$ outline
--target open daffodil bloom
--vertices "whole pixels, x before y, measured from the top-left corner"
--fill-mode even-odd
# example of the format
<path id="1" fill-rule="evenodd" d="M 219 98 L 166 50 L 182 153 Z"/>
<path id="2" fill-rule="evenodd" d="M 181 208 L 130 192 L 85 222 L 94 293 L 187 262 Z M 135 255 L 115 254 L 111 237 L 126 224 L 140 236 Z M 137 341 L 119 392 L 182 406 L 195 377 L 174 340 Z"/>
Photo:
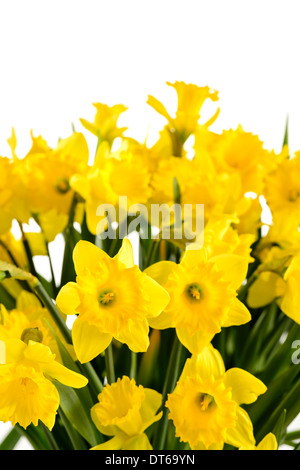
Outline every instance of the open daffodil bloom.
<path id="1" fill-rule="evenodd" d="M 173 393 L 169 395 L 166 406 L 170 409 L 170 418 L 174 423 L 177 435 L 182 440 L 189 443 L 192 449 L 222 448 L 225 442 L 239 448 L 240 447 L 255 446 L 252 423 L 247 413 L 240 405 L 253 403 L 261 393 L 265 393 L 266 387 L 262 382 L 249 373 L 239 368 L 233 368 L 226 371 L 221 355 L 216 349 L 209 345 L 199 355 L 195 355 L 188 359 L 175 389 Z"/>
<path id="2" fill-rule="evenodd" d="M 132 247 L 129 239 L 124 239 L 119 253 L 113 258 L 109 257 L 104 251 L 88 242 L 81 241 L 76 245 L 73 256 L 77 276 L 76 283 L 69 283 L 62 288 L 57 298 L 57 304 L 65 314 L 80 314 L 73 325 L 72 334 L 74 347 L 78 359 L 82 362 L 87 362 L 95 357 L 107 348 L 113 338 L 127 345 L 134 352 L 146 351 L 149 344 L 149 319 L 159 315 L 169 302 L 169 295 L 156 281 L 140 271 L 134 263 Z"/>
<path id="3" fill-rule="evenodd" d="M 99 401 L 91 410 L 91 416 L 98 429 L 105 435 L 114 436 L 112 439 L 93 448 L 93 450 L 108 450 L 112 449 L 135 450 L 150 450 L 152 447 L 144 431 L 148 427 L 161 418 L 162 412 L 156 414 L 161 402 L 161 394 L 151 389 L 136 385 L 135 380 L 131 379 L 124 375 L 121 380 L 120 377 L 115 384 L 107 385 L 98 397 Z"/>
<path id="4" fill-rule="evenodd" d="M 248 310 L 236 297 L 236 290 L 241 284 L 246 275 L 247 261 L 245 257 L 237 255 L 220 255 L 208 258 L 205 249 L 192 249 L 194 245 L 186 251 L 179 265 L 169 261 L 161 261 L 147 268 L 145 272 L 163 286 L 170 295 L 170 301 L 162 314 L 150 320 L 150 326 L 160 329 L 175 327 L 178 337 L 185 347 L 195 354 L 199 353 L 224 326 L 238 325 L 248 322 L 251 318 Z"/>

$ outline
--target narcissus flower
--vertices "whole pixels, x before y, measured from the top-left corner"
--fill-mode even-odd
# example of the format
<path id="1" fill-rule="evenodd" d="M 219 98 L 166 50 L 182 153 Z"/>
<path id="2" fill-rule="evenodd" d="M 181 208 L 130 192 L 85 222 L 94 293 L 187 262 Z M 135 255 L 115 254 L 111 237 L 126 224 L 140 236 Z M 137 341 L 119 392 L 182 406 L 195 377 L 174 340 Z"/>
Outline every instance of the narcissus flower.
<path id="1" fill-rule="evenodd" d="M 176 329 L 178 338 L 189 351 L 195 354 L 199 353 L 223 327 L 234 325 L 240 325 L 250 321 L 251 316 L 247 308 L 236 297 L 236 291 L 246 277 L 248 262 L 246 257 L 233 254 L 223 254 L 209 258 L 205 249 L 191 249 L 197 244 L 193 244 L 188 247 L 179 265 L 170 261 L 162 261 L 154 264 L 144 271 L 162 285 L 170 295 L 170 301 L 162 314 L 148 321 L 153 328 L 163 329 L 172 327 Z"/>
<path id="2" fill-rule="evenodd" d="M 94 103 L 93 105 L 96 109 L 96 114 L 94 120 L 94 122 L 90 122 L 85 119 L 80 119 L 83 126 L 89 131 L 99 138 L 100 141 L 107 141 L 111 145 L 113 141 L 116 137 L 120 137 L 124 134 L 122 133 L 128 128 L 124 127 L 121 128 L 117 127 L 117 122 L 121 114 L 127 110 L 127 109 L 124 105 L 120 104 L 112 106 L 111 107 L 105 104 L 99 103 Z"/>
<path id="3" fill-rule="evenodd" d="M 191 133 L 195 132 L 198 126 L 198 122 L 200 118 L 200 112 L 204 102 L 208 99 L 214 101 L 218 101 L 218 92 L 209 88 L 208 86 L 200 87 L 194 84 L 189 84 L 178 81 L 174 83 L 167 82 L 167 85 L 171 86 L 176 92 L 178 100 L 176 113 L 174 117 L 172 117 L 161 102 L 154 97 L 150 95 L 147 102 L 152 107 L 160 114 L 168 120 L 168 130 L 169 128 L 171 138 L 173 139 L 172 132 L 175 137 L 173 149 L 174 151 L 172 155 L 181 156 L 182 146 Z M 206 124 L 207 127 L 216 119 L 219 113 L 219 109 L 214 116 Z M 178 145 L 175 144 L 176 140 L 178 140 Z"/>
<path id="4" fill-rule="evenodd" d="M 56 339 L 58 336 L 70 354 L 74 356 L 73 347 L 65 342 L 65 341 L 47 309 L 43 307 L 35 295 L 23 290 L 17 298 L 17 302 L 16 309 L 8 311 L 4 306 L 0 304 L 0 340 L 15 339 L 21 339 L 28 333 L 37 335 L 39 342 L 50 348 L 51 352 L 55 354 L 56 358 L 60 361 L 60 354 Z M 49 327 L 51 324 L 51 330 Z"/>
<path id="5" fill-rule="evenodd" d="M 252 423 L 247 413 L 240 405 L 253 403 L 259 395 L 265 393 L 266 387 L 262 382 L 249 373 L 239 368 L 233 368 L 226 371 L 220 353 L 210 345 L 198 355 L 194 355 L 186 361 L 183 371 L 174 391 L 168 397 L 166 405 L 170 411 L 169 418 L 173 420 L 176 430 L 176 434 L 181 441 L 188 442 L 192 449 L 206 449 L 210 448 L 221 449 L 225 442 L 238 448 L 255 445 Z"/>
<path id="6" fill-rule="evenodd" d="M 169 295 L 159 284 L 150 277 L 140 271 L 134 263 L 132 245 L 128 239 L 124 239 L 119 253 L 113 258 L 96 246 L 86 241 L 81 241 L 74 247 L 73 258 L 77 275 L 76 283 L 70 282 L 63 287 L 58 295 L 57 300 L 58 307 L 66 314 L 80 314 L 73 324 L 72 335 L 75 352 L 80 362 L 88 362 L 107 348 L 113 338 L 128 345 L 131 350 L 137 352 L 142 352 L 147 350 L 149 343 L 149 320 L 159 315 L 169 302 Z"/>
<path id="7" fill-rule="evenodd" d="M 119 207 L 120 197 L 126 196 L 123 211 L 127 212 L 128 208 L 134 204 L 146 204 L 151 193 L 149 182 L 150 176 L 143 160 L 140 156 L 124 150 L 116 153 L 110 153 L 107 143 L 103 142 L 98 148 L 94 163 L 85 174 L 76 174 L 71 179 L 71 187 L 84 198 L 87 218 L 87 224 L 91 233 L 98 234 L 105 230 L 105 226 L 101 228 L 101 222 L 106 217 L 98 209 L 101 204 L 108 204 L 116 209 Z"/>
<path id="8" fill-rule="evenodd" d="M 264 195 L 269 206 L 272 212 L 273 220 L 275 222 L 283 220 L 289 222 L 290 220 L 296 222 L 299 227 L 300 220 L 299 212 L 300 206 L 300 152 L 296 152 L 295 156 L 290 159 L 286 159 L 279 163 L 276 169 L 265 178 L 265 188 Z"/>
<path id="9" fill-rule="evenodd" d="M 110 385 L 106 385 L 103 390 L 98 396 L 99 403 L 93 406 L 91 410 L 91 416 L 97 428 L 105 435 L 115 436 L 110 440 L 91 449 L 93 450 L 151 450 L 152 447 L 144 431 L 152 424 L 161 418 L 162 412 L 156 414 L 161 404 L 162 397 L 161 394 L 154 390 L 140 386 L 142 385 L 137 386 L 134 379 L 130 380 L 127 376 L 123 376 L 122 379 L 118 378 L 117 382 Z"/>
<path id="10" fill-rule="evenodd" d="M 62 384 L 75 388 L 84 387 L 88 382 L 85 377 L 68 369 L 61 364 L 55 361 L 55 356 L 48 347 L 40 343 L 36 331 L 28 331 L 23 334 L 23 339 L 9 339 L 2 343 L 5 347 L 5 362 L 0 365 L 0 420 L 4 422 L 10 421 L 13 426 L 18 423 L 25 428 L 32 423 L 37 427 L 39 419 L 51 430 L 54 425 L 56 413 L 59 406 L 59 394 L 54 384 L 50 379 L 58 380 Z"/>

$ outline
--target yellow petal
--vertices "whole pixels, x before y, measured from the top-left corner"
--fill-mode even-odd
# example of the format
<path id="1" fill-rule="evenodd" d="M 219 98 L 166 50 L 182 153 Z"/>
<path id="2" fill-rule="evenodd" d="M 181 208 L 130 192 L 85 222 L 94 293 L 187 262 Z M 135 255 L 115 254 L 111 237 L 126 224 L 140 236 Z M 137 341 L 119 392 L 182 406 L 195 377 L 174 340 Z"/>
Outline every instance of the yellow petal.
<path id="1" fill-rule="evenodd" d="M 147 320 L 143 319 L 139 320 L 135 319 L 134 321 L 128 321 L 128 325 L 121 330 L 118 334 L 114 335 L 115 338 L 122 343 L 126 343 L 130 350 L 134 352 L 144 352 L 148 350 L 149 344 L 149 328 Z"/>
<path id="2" fill-rule="evenodd" d="M 146 434 L 142 433 L 135 436 L 127 440 L 122 446 L 122 450 L 152 450 L 152 447 L 148 438 Z"/>
<path id="3" fill-rule="evenodd" d="M 119 251 L 115 257 L 117 259 L 127 267 L 125 268 L 130 268 L 135 265 L 134 264 L 134 260 L 133 249 L 130 240 L 126 238 L 124 238 L 122 244 L 122 245 Z"/>
<path id="4" fill-rule="evenodd" d="M 173 121 L 163 104 L 161 102 L 151 95 L 148 95 L 148 97 L 147 104 L 148 104 L 156 111 L 164 117 L 170 122 L 172 122 Z"/>
<path id="5" fill-rule="evenodd" d="M 242 256 L 233 254 L 223 254 L 211 258 L 208 262 L 214 263 L 217 267 L 219 271 L 223 273 L 223 279 L 228 282 L 230 282 L 233 288 L 236 289 L 241 286 L 246 277 L 248 269 L 248 259 Z"/>
<path id="6" fill-rule="evenodd" d="M 18 339 L 10 339 L 6 341 L 5 342 L 5 364 L 8 364 L 13 362 L 17 362 L 21 360 L 23 358 L 25 349 L 27 348 L 27 345 L 22 341 Z"/>
<path id="7" fill-rule="evenodd" d="M 232 388 L 232 396 L 233 400 L 240 404 L 249 404 L 255 402 L 258 396 L 266 392 L 267 388 L 261 381 L 247 371 L 237 368 L 230 368 L 225 374 L 225 385 Z"/>
<path id="8" fill-rule="evenodd" d="M 61 311 L 67 315 L 72 315 L 76 313 L 78 305 L 80 304 L 80 301 L 77 288 L 77 284 L 73 282 L 69 282 L 64 286 L 61 289 L 56 299 L 57 306 Z"/>
<path id="9" fill-rule="evenodd" d="M 282 295 L 285 290 L 285 284 L 282 278 L 278 274 L 271 272 L 264 272 L 260 274 L 260 275 L 249 288 L 247 300 L 247 303 L 250 308 L 256 308 L 264 306 L 270 304 L 273 300 Z"/>
<path id="10" fill-rule="evenodd" d="M 0 340 L 0 364 L 2 365 L 6 363 L 6 349 L 4 341 Z"/>
<path id="11" fill-rule="evenodd" d="M 228 327 L 234 325 L 236 326 L 245 324 L 251 320 L 251 315 L 249 311 L 245 305 L 240 301 L 236 298 L 234 298 L 231 303 L 225 320 L 223 324 L 222 323 L 222 327 Z"/>
<path id="12" fill-rule="evenodd" d="M 180 264 L 181 264 L 187 267 L 190 265 L 190 266 L 194 266 L 200 263 L 203 263 L 207 262 L 207 251 L 206 249 L 201 247 L 198 243 L 193 243 L 189 245 L 184 253 Z"/>
<path id="13" fill-rule="evenodd" d="M 162 312 L 161 314 L 156 317 L 148 319 L 149 325 L 152 328 L 160 330 L 161 329 L 165 329 L 173 327 L 173 321 L 171 316 L 166 312 Z"/>
<path id="14" fill-rule="evenodd" d="M 72 335 L 73 343 L 76 355 L 79 361 L 82 363 L 88 362 L 93 359 L 106 349 L 112 340 L 112 336 L 110 334 L 102 333 L 93 325 L 91 325 L 84 321 L 79 318 L 77 318 L 74 323 L 72 329 Z"/>
<path id="15" fill-rule="evenodd" d="M 195 374 L 199 374 L 203 380 L 212 376 L 217 379 L 223 376 L 225 372 L 225 368 L 223 360 L 221 355 L 218 350 L 214 348 L 211 344 L 204 348 L 200 354 L 195 354 L 190 357 L 186 362 L 182 372 L 181 379 Z"/>
<path id="16" fill-rule="evenodd" d="M 37 308 L 41 308 L 41 303 L 37 297 L 33 294 L 27 291 L 24 290 L 23 289 L 17 299 L 17 310 L 24 311 L 29 307 L 33 306 Z"/>
<path id="17" fill-rule="evenodd" d="M 61 383 L 67 386 L 75 388 L 81 388 L 87 385 L 88 381 L 86 377 L 73 371 L 68 369 L 60 363 L 54 361 L 43 367 L 44 373 L 57 380 Z"/>
<path id="18" fill-rule="evenodd" d="M 276 450 L 278 449 L 278 445 L 277 440 L 274 434 L 272 433 L 268 433 L 257 446 L 257 450 Z"/>
<path id="19" fill-rule="evenodd" d="M 120 450 L 128 438 L 124 433 L 120 433 L 117 435 L 109 440 L 90 449 L 91 450 Z"/>
<path id="20" fill-rule="evenodd" d="M 225 442 L 233 446 L 238 448 L 242 447 L 246 447 L 255 445 L 255 441 L 253 433 L 253 426 L 249 416 L 245 410 L 240 407 L 237 407 L 237 419 L 235 427 L 227 430 Z"/>
<path id="21" fill-rule="evenodd" d="M 201 331 L 195 332 L 192 336 L 186 328 L 177 328 L 176 331 L 178 338 L 183 345 L 193 354 L 200 354 L 205 347 L 210 343 L 214 335 L 205 334 Z"/>
<path id="22" fill-rule="evenodd" d="M 148 318 L 157 317 L 166 307 L 170 301 L 170 297 L 167 291 L 156 282 L 155 280 L 145 274 L 143 277 L 143 283 L 145 292 L 149 297 Z"/>
<path id="23" fill-rule="evenodd" d="M 152 278 L 161 285 L 164 285 L 167 281 L 169 276 L 176 267 L 176 263 L 169 261 L 161 261 L 156 263 L 155 263 L 150 266 L 144 270 L 144 273 L 148 275 L 148 276 Z"/>
<path id="24" fill-rule="evenodd" d="M 107 253 L 88 241 L 80 240 L 76 245 L 73 252 L 73 259 L 77 275 L 81 275 L 85 273 L 87 269 L 93 272 L 99 269 L 102 260 L 109 257 Z"/>

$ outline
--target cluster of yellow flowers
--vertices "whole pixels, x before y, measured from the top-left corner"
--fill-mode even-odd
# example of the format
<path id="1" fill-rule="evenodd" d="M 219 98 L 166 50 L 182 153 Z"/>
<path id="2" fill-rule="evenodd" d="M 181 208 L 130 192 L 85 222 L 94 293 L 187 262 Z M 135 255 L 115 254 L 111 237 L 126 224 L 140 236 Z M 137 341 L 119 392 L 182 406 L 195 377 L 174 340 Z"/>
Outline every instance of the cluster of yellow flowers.
<path id="1" fill-rule="evenodd" d="M 168 84 L 177 96 L 177 110 L 173 117 L 161 102 L 149 95 L 148 104 L 167 121 L 152 147 L 125 135 L 128 128 L 118 127 L 119 116 L 127 111 L 124 105 L 108 106 L 97 102 L 94 121 L 80 120 L 82 125 L 97 138 L 96 156 L 92 159 L 83 133 L 75 131 L 52 149 L 41 136 L 32 136 L 32 146 L 27 155 L 18 156 L 14 130 L 9 140 L 12 156 L 0 158 L 0 414 L 0 421 L 11 422 L 19 436 L 25 433 L 35 448 L 145 449 L 276 449 L 284 440 L 287 426 L 300 410 L 296 409 L 288 392 L 298 390 L 297 373 L 290 363 L 287 347 L 299 332 L 300 238 L 300 152 L 290 155 L 287 141 L 279 153 L 266 149 L 258 137 L 240 127 L 217 134 L 209 129 L 219 114 L 219 107 L 207 122 L 201 123 L 201 108 L 206 101 L 215 107 L 219 94 L 208 87 L 177 82 Z M 128 238 L 101 239 L 98 232 L 99 216 L 96 209 L 102 204 L 110 204 L 120 211 L 134 204 L 173 204 L 175 200 L 181 204 L 204 204 L 203 245 L 198 237 L 186 244 L 186 240 L 139 238 L 140 265 L 135 265 L 132 245 Z M 55 279 L 49 247 L 58 234 L 63 234 L 65 243 L 61 280 Z M 37 256 L 47 256 L 53 273 L 50 282 L 40 273 Z M 272 214 L 267 233 L 262 218 L 262 200 L 266 202 Z M 272 378 L 287 385 L 275 393 Z M 120 208 L 120 196 L 126 196 L 127 207 Z M 257 398 L 261 395 L 270 398 L 269 405 Z M 40 231 L 29 230 L 33 219 Z M 75 320 L 69 330 L 69 315 Z M 20 227 L 20 237 L 16 235 L 14 227 Z M 290 343 L 281 340 L 285 333 Z M 267 426 L 266 414 L 272 418 Z M 174 181 L 178 191 L 174 196 Z"/>

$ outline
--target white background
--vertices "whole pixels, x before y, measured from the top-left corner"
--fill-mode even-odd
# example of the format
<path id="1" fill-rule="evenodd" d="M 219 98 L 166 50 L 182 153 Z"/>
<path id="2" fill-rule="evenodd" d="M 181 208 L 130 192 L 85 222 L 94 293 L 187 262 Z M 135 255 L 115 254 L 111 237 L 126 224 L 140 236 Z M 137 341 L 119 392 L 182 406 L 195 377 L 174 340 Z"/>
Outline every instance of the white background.
<path id="1" fill-rule="evenodd" d="M 299 19 L 299 1 L 254 0 L 184 1 L 154 0 L 148 1 L 42 0 L 0 0 L 0 155 L 9 155 L 9 148 L 6 141 L 14 125 L 18 140 L 17 154 L 22 157 L 30 148 L 30 129 L 37 135 L 41 134 L 54 146 L 58 138 L 70 135 L 72 122 L 76 129 L 85 132 L 79 122 L 80 116 L 93 120 L 94 110 L 91 103 L 99 101 L 109 104 L 124 103 L 130 110 L 119 123 L 131 126 L 131 135 L 143 140 L 151 123 L 154 129 L 159 129 L 162 123 L 146 103 L 147 95 L 151 94 L 162 100 L 171 110 L 175 107 L 174 95 L 164 82 L 180 80 L 219 90 L 221 113 L 213 129 L 219 131 L 242 124 L 245 130 L 258 134 L 268 148 L 281 149 L 286 119 L 288 114 L 291 151 L 300 149 Z M 0 425 L 0 435 L 6 433 L 10 425 Z M 85 133 L 91 148 L 95 145 L 94 138 Z M 29 448 L 23 439 L 18 447 Z"/>

